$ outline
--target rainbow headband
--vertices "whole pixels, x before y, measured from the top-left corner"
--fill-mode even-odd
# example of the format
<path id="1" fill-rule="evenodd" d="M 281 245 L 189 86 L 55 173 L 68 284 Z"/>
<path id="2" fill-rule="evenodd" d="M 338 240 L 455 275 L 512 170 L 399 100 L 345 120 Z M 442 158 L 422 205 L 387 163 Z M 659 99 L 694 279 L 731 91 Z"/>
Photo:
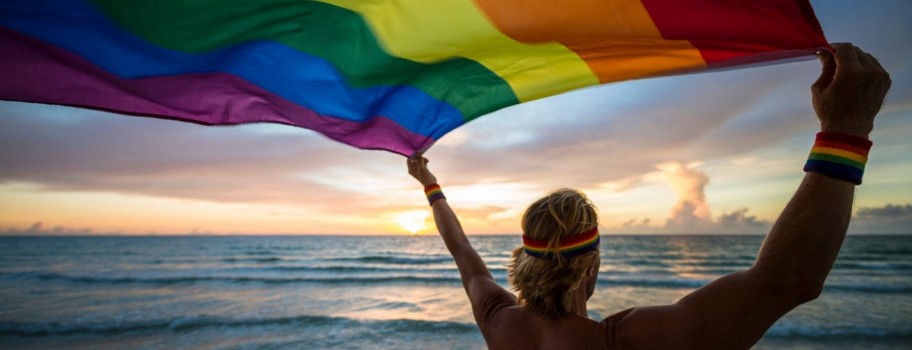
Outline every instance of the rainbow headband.
<path id="1" fill-rule="evenodd" d="M 523 242 L 523 250 L 529 255 L 538 258 L 551 254 L 558 254 L 565 258 L 569 258 L 598 249 L 600 241 L 599 233 L 597 227 L 589 231 L 560 240 L 557 248 L 548 248 L 549 244 L 549 240 L 538 240 L 532 239 L 525 235 L 522 236 Z"/>

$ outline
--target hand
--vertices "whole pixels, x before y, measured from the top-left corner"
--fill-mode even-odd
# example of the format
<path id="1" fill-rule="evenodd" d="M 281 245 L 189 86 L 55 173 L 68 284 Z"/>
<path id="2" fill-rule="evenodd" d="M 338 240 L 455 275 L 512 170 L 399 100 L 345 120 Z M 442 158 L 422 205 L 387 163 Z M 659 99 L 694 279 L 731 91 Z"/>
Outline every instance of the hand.
<path id="1" fill-rule="evenodd" d="M 848 43 L 832 44 L 835 53 L 835 57 L 829 52 L 822 52 L 818 55 L 823 64 L 823 72 L 811 88 L 813 97 L 813 106 L 820 122 L 822 131 L 843 133 L 867 138 L 873 128 L 873 120 L 880 109 L 891 84 L 890 76 L 873 56 Z"/>
<path id="2" fill-rule="evenodd" d="M 433 184 L 437 184 L 437 179 L 427 168 L 428 159 L 424 158 L 421 153 L 416 153 L 408 158 L 407 162 L 408 168 L 408 172 L 425 187 Z"/>

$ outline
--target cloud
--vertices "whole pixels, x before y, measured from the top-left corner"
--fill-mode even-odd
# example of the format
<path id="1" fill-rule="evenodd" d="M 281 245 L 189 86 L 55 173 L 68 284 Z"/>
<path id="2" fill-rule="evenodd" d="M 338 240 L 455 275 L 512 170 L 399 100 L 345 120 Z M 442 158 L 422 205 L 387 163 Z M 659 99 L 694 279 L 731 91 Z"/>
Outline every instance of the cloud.
<path id="1" fill-rule="evenodd" d="M 875 234 L 879 233 L 892 234 L 908 234 L 912 233 L 912 204 L 888 204 L 880 207 L 861 207 L 857 209 L 850 225 L 850 232 L 863 234 L 868 233 Z"/>
<path id="2" fill-rule="evenodd" d="M 698 163 L 685 164 L 678 162 L 668 162 L 657 166 L 662 173 L 662 177 L 679 197 L 666 222 L 666 229 L 673 231 L 680 231 L 698 233 L 718 233 L 757 232 L 768 226 L 768 222 L 759 220 L 754 216 L 747 216 L 748 208 L 743 208 L 720 215 L 716 220 L 712 220 L 709 204 L 707 202 L 705 191 L 710 182 L 709 176 L 697 168 L 702 164 Z"/>
<path id="3" fill-rule="evenodd" d="M 742 208 L 727 213 L 723 213 L 714 220 L 710 219 L 698 219 L 690 214 L 667 219 L 665 225 L 653 225 L 651 218 L 632 218 L 622 223 L 617 227 L 609 227 L 605 229 L 606 232 L 631 234 L 636 233 L 681 234 L 736 234 L 740 233 L 755 234 L 764 234 L 770 227 L 771 223 L 748 214 L 748 208 Z"/>
<path id="4" fill-rule="evenodd" d="M 888 204 L 882 207 L 863 207 L 858 210 L 856 214 L 856 220 L 865 221 L 876 221 L 899 222 L 906 222 L 912 220 L 912 204 L 900 205 Z"/>
<path id="5" fill-rule="evenodd" d="M 457 213 L 459 217 L 469 220 L 495 221 L 511 219 L 513 217 L 504 217 L 504 214 L 513 214 L 512 210 L 503 207 L 486 205 L 479 207 L 462 209 Z"/>
<path id="6" fill-rule="evenodd" d="M 265 127 L 207 127 L 161 120 L 120 116 L 99 112 L 38 105 L 7 104 L 0 112 L 0 179 L 0 184 L 23 183 L 36 184 L 45 191 L 108 192 L 231 203 L 262 203 L 309 206 L 339 202 L 366 204 L 377 203 L 369 191 L 371 186 L 388 188 L 410 185 L 414 182 L 405 173 L 399 156 L 382 152 L 366 152 L 332 142 L 306 130 L 275 126 L 290 131 L 265 133 Z"/>
<path id="7" fill-rule="evenodd" d="M 718 217 L 717 222 L 720 226 L 728 228 L 739 228 L 743 227 L 752 228 L 764 228 L 770 225 L 769 221 L 759 219 L 755 216 L 747 215 L 748 208 L 741 208 L 728 213 L 723 214 Z"/>
<path id="8" fill-rule="evenodd" d="M 660 233 L 673 234 L 684 233 L 707 234 L 730 233 L 762 233 L 770 226 L 770 222 L 748 214 L 749 208 L 741 208 L 722 214 L 715 219 L 712 218 L 710 207 L 705 191 L 710 182 L 709 176 L 699 168 L 702 163 L 663 162 L 654 167 L 658 170 L 639 177 L 637 181 L 628 180 L 623 182 L 642 183 L 652 181 L 661 181 L 671 188 L 678 197 L 663 224 L 653 224 L 652 218 L 632 218 L 620 223 L 618 227 L 610 227 L 605 231 L 621 233 Z"/>
<path id="9" fill-rule="evenodd" d="M 710 221 L 710 215 L 709 206 L 706 201 L 705 189 L 709 182 L 709 177 L 701 171 L 696 169 L 699 163 L 686 164 L 678 162 L 668 162 L 657 165 L 661 177 L 673 190 L 679 197 L 665 225 L 672 228 L 695 228 L 704 225 Z"/>
<path id="10" fill-rule="evenodd" d="M 43 236 L 66 235 L 89 235 L 94 233 L 91 228 L 72 228 L 64 226 L 57 226 L 45 228 L 43 222 L 38 221 L 24 229 L 10 228 L 0 233 L 4 235 L 39 235 Z"/>
<path id="11" fill-rule="evenodd" d="M 626 229 L 642 229 L 650 227 L 651 218 L 637 219 L 639 218 L 633 218 L 629 220 L 622 223 L 621 226 Z"/>

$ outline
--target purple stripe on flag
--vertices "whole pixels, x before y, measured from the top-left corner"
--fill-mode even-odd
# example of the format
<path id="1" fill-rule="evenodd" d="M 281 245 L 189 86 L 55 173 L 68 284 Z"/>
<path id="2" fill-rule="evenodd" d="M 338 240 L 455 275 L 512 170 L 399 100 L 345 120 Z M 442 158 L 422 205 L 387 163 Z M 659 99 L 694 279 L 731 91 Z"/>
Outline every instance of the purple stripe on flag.
<path id="1" fill-rule="evenodd" d="M 263 122 L 279 123 L 302 127 L 317 131 L 332 139 L 363 149 L 382 149 L 408 156 L 416 150 L 424 149 L 434 142 L 432 138 L 412 133 L 384 116 L 375 116 L 364 122 L 355 122 L 318 114 L 273 94 L 239 77 L 225 73 L 190 74 L 136 79 L 122 79 L 96 66 L 76 55 L 25 35 L 0 27 L 0 45 L 4 50 L 0 72 L 0 99 L 82 106 L 117 112 L 192 122 L 207 125 L 230 125 Z"/>

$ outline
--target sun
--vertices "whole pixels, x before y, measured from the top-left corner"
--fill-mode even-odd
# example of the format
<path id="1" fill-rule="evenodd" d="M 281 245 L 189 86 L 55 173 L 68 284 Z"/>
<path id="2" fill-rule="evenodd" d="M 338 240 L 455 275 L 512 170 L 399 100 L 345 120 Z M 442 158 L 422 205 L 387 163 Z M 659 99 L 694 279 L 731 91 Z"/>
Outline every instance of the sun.
<path id="1" fill-rule="evenodd" d="M 404 229 L 414 235 L 419 231 L 428 227 L 426 222 L 429 216 L 428 211 L 422 210 L 414 210 L 399 213 L 394 216 L 394 221 Z"/>

